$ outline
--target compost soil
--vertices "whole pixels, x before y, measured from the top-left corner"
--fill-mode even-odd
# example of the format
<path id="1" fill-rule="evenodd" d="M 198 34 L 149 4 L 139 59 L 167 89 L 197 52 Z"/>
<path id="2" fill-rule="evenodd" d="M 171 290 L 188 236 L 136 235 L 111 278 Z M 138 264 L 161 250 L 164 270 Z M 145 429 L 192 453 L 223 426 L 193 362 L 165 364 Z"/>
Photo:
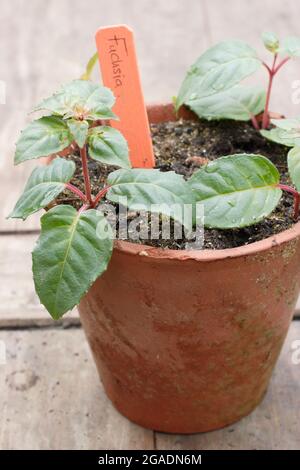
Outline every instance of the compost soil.
<path id="1" fill-rule="evenodd" d="M 201 120 L 197 121 L 180 120 L 175 122 L 165 122 L 151 125 L 151 129 L 156 165 L 161 171 L 173 171 L 187 178 L 204 165 L 213 160 L 225 155 L 241 153 L 252 153 L 264 155 L 275 164 L 281 175 L 281 182 L 285 184 L 291 184 L 287 171 L 286 157 L 289 149 L 285 146 L 268 141 L 247 122 Z M 284 193 L 276 209 L 264 220 L 259 223 L 245 228 L 225 230 L 205 229 L 203 249 L 226 249 L 246 245 L 266 238 L 290 228 L 293 224 L 293 198 L 289 193 Z M 144 239 L 136 240 L 129 231 L 128 241 L 164 248 L 175 249 L 185 249 L 187 241 L 184 237 L 179 240 L 174 237 L 174 224 L 172 224 L 170 238 L 166 240 L 160 238 L 156 240 Z M 116 168 L 99 163 L 89 159 L 89 167 L 93 194 L 97 193 L 105 183 L 108 174 Z M 68 157 L 74 160 L 76 164 L 76 171 L 71 183 L 75 185 L 84 191 L 84 185 L 79 156 L 76 152 Z M 78 200 L 67 190 L 60 198 L 59 202 L 70 203 L 78 208 Z M 134 218 L 138 214 L 130 212 L 129 219 Z"/>

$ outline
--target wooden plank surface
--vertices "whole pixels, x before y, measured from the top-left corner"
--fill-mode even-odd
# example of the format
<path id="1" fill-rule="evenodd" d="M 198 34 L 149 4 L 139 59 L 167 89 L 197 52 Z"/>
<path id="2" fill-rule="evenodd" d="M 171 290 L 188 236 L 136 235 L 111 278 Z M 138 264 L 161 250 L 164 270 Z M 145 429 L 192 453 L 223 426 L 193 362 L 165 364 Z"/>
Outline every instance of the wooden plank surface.
<path id="1" fill-rule="evenodd" d="M 15 112 L 8 112 L 7 120 L 4 120 L 3 115 L 0 119 L 1 130 L 0 137 L 0 146 L 2 154 L 0 158 L 0 179 L 1 183 L 0 188 L 1 203 L 0 208 L 0 232 L 29 231 L 39 229 L 39 216 L 35 214 L 24 221 L 17 219 L 7 219 L 7 217 L 12 210 L 25 185 L 28 177 L 34 167 L 38 165 L 37 161 L 32 161 L 16 166 L 13 163 L 15 144 L 18 134 L 18 130 L 25 126 L 26 115 L 30 109 L 29 107 L 26 112 L 19 113 Z M 8 105 L 2 105 L 7 109 Z"/>
<path id="2" fill-rule="evenodd" d="M 13 165 L 12 154 L 9 158 L 0 160 L 0 173 L 1 183 L 0 194 L 2 197 L 3 204 L 0 205 L 0 233 L 29 232 L 39 230 L 40 226 L 39 220 L 40 218 L 40 214 L 34 214 L 25 221 L 18 219 L 7 219 L 7 217 L 14 207 L 15 204 L 18 199 L 33 168 L 37 166 L 37 162 L 33 163 L 31 162 L 15 167 Z"/>
<path id="3" fill-rule="evenodd" d="M 88 6 L 79 0 L 29 0 L 11 0 L 1 4 L 1 30 L 0 79 L 5 81 L 7 90 L 6 105 L 1 104 L 0 123 L 0 194 L 1 198 L 0 213 L 0 341 L 5 341 L 9 358 L 5 366 L 0 364 L 0 448 L 142 449 L 156 446 L 160 449 L 243 449 L 287 449 L 300 448 L 299 409 L 299 367 L 291 363 L 291 342 L 300 338 L 299 322 L 293 323 L 269 391 L 260 407 L 251 415 L 240 422 L 223 430 L 192 436 L 155 435 L 130 423 L 116 412 L 107 400 L 99 383 L 82 330 L 78 328 L 67 330 L 57 328 L 36 297 L 32 281 L 30 252 L 37 234 L 26 234 L 27 231 L 35 231 L 39 228 L 38 216 L 33 216 L 25 222 L 6 219 L 36 162 L 28 162 L 13 169 L 14 144 L 22 128 L 32 117 L 27 114 L 40 99 L 50 94 L 61 84 L 79 76 L 87 60 L 95 50 L 93 35 L 100 25 L 127 23 L 134 29 L 137 41 L 137 50 L 146 102 L 170 100 L 176 93 L 187 69 L 203 50 L 218 41 L 234 37 L 246 40 L 262 52 L 260 33 L 265 30 L 273 30 L 283 37 L 290 34 L 299 34 L 298 17 L 299 4 L 294 0 L 253 0 L 249 3 L 238 0 L 190 0 L 188 5 L 180 0 L 171 2 L 132 0 L 130 8 L 123 0 L 116 0 L 108 5 L 104 0 L 90 0 Z M 292 116 L 300 114 L 298 105 L 292 103 L 293 81 L 298 80 L 299 59 L 287 64 L 276 80 L 271 107 Z M 63 326 L 80 325 L 76 310 L 62 321 Z M 40 326 L 51 329 L 15 331 L 14 328 L 30 328 Z M 2 235 L 22 231 L 22 235 Z M 296 310 L 300 317 L 300 300 Z M 263 71 L 257 76 L 266 79 Z"/>
<path id="4" fill-rule="evenodd" d="M 0 235 L 0 328 L 13 327 L 20 327 L 47 326 L 56 324 L 45 309 L 40 303 L 38 298 L 34 290 L 34 286 L 31 269 L 31 253 L 38 235 L 29 234 L 7 235 Z M 79 318 L 76 308 L 74 311 L 64 316 L 60 323 L 66 326 L 79 324 Z"/>
<path id="5" fill-rule="evenodd" d="M 300 340 L 300 322 L 295 320 L 292 324 L 269 388 L 264 400 L 254 412 L 239 422 L 220 430 L 206 433 L 187 436 L 156 433 L 157 449 L 194 449 L 245 450 L 276 450 L 280 449 L 291 450 L 300 450 L 300 410 L 299 406 L 300 386 L 300 364 L 293 364 L 292 359 L 292 347 L 293 341 Z"/>
<path id="6" fill-rule="evenodd" d="M 112 406 L 103 391 L 82 330 L 78 329 L 62 330 L 58 329 L 46 330 L 0 332 L 0 340 L 5 342 L 7 351 L 7 365 L 0 365 L 0 397 L 1 402 L 0 439 L 0 449 L 77 449 L 151 449 L 153 445 L 153 433 L 134 425 L 120 415 Z"/>
<path id="7" fill-rule="evenodd" d="M 96 370 L 82 330 L 78 328 L 65 330 L 57 328 L 50 330 L 18 331 L 0 331 L 0 340 L 6 344 L 7 354 L 7 365 L 0 365 L 0 385 L 1 409 L 0 432 L 0 449 L 154 449 L 153 433 L 131 423 L 117 412 L 106 397 L 97 377 Z M 300 419 L 299 403 L 300 385 L 299 365 L 292 364 L 291 347 L 292 341 L 300 338 L 300 322 L 293 322 L 268 392 L 263 402 L 250 416 L 235 424 L 219 431 L 187 436 L 156 433 L 156 449 L 300 449 L 299 423 Z"/>

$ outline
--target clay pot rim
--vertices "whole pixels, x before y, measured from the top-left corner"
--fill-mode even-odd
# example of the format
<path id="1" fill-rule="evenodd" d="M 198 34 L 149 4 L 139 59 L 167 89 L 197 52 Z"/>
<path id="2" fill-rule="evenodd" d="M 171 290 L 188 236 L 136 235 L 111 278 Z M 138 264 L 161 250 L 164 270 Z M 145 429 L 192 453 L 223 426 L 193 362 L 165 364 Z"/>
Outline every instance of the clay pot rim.
<path id="1" fill-rule="evenodd" d="M 146 260 L 150 258 L 153 259 L 168 259 L 186 261 L 184 260 L 207 261 L 215 261 L 227 258 L 234 258 L 257 254 L 295 239 L 300 236 L 300 221 L 289 229 L 267 238 L 250 244 L 238 247 L 218 250 L 212 250 L 208 249 L 202 250 L 176 250 L 152 247 L 147 245 L 120 240 L 115 241 L 115 249 L 130 255 L 139 255 Z M 148 112 L 158 107 L 168 109 L 173 105 L 167 102 L 158 102 L 156 103 L 150 103 L 147 107 Z M 278 117 L 282 115 L 276 113 L 272 113 L 274 117 Z"/>
<path id="2" fill-rule="evenodd" d="M 257 254 L 288 242 L 300 237 L 300 222 L 297 222 L 293 227 L 271 237 L 243 246 L 218 250 L 205 249 L 203 250 L 176 250 L 152 247 L 147 245 L 120 240 L 115 241 L 115 247 L 118 251 L 126 253 L 130 255 L 140 255 L 141 257 L 155 259 L 175 259 L 183 261 L 187 260 L 204 261 L 215 261 L 227 258 L 234 258 Z"/>

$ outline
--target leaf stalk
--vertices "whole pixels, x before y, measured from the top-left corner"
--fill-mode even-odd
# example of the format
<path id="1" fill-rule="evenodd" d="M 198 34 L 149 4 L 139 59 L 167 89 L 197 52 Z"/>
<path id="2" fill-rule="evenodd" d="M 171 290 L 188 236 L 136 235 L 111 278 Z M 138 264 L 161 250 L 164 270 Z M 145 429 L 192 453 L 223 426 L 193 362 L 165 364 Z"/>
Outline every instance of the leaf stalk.
<path id="1" fill-rule="evenodd" d="M 87 159 L 87 146 L 86 144 L 81 148 L 80 149 L 80 155 L 82 163 L 82 168 L 84 180 L 86 197 L 87 200 L 92 207 L 93 204 L 91 192 L 91 189 L 89 173 Z"/>
<path id="2" fill-rule="evenodd" d="M 250 117 L 251 117 L 251 121 L 253 126 L 256 130 L 259 130 L 259 125 L 257 119 L 255 115 L 251 114 Z"/>
<path id="3" fill-rule="evenodd" d="M 274 56 L 273 63 L 271 69 L 264 61 L 263 64 L 267 70 L 269 75 L 269 79 L 267 91 L 266 101 L 262 122 L 262 129 L 266 129 L 268 128 L 270 124 L 269 111 L 269 107 L 272 88 L 274 77 L 280 69 L 290 58 L 291 57 L 287 57 L 283 59 L 280 63 L 276 65 L 278 54 L 275 53 Z"/>
<path id="4" fill-rule="evenodd" d="M 76 187 L 69 183 L 66 183 L 66 189 L 67 189 L 78 196 L 82 201 L 87 202 L 87 198 L 80 189 Z"/>
<path id="5" fill-rule="evenodd" d="M 278 184 L 277 187 L 282 190 L 287 192 L 293 195 L 294 199 L 294 213 L 293 217 L 294 221 L 297 221 L 299 215 L 300 199 L 300 193 L 295 189 L 287 185 L 282 184 Z"/>
<path id="6" fill-rule="evenodd" d="M 88 209 L 89 209 L 90 205 L 88 203 L 83 205 L 82 205 L 78 211 L 78 213 L 81 213 Z"/>
<path id="7" fill-rule="evenodd" d="M 108 185 L 101 189 L 95 197 L 93 201 L 93 207 L 95 207 L 102 198 L 107 192 L 111 186 Z"/>
<path id="8" fill-rule="evenodd" d="M 272 68 L 271 68 L 267 66 L 268 73 L 269 75 L 269 79 L 267 91 L 266 101 L 262 122 L 262 129 L 266 129 L 269 125 L 270 121 L 269 116 L 269 106 L 272 87 L 274 76 L 276 73 L 276 68 L 275 68 L 278 55 L 274 53 L 273 65 L 272 63 Z"/>

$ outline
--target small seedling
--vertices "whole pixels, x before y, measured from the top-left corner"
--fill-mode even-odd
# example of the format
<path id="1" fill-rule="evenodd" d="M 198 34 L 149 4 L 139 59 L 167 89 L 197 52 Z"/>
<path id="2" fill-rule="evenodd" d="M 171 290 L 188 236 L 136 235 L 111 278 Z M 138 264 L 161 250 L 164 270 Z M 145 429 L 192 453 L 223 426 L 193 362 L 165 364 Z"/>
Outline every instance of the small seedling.
<path id="1" fill-rule="evenodd" d="M 184 104 L 193 110 L 200 118 L 211 119 L 230 119 L 242 121 L 251 120 L 255 128 L 259 130 L 259 123 L 256 116 L 263 112 L 262 123 L 262 128 L 267 129 L 270 123 L 269 114 L 269 107 L 274 77 L 286 62 L 291 58 L 300 56 L 300 37 L 287 37 L 282 42 L 272 33 L 263 33 L 262 38 L 265 46 L 273 55 L 272 65 L 269 65 L 260 59 L 255 50 L 243 41 L 235 40 L 224 41 L 212 47 L 199 57 L 189 70 L 181 86 L 175 105 L 177 110 Z M 247 86 L 239 84 L 242 80 L 257 71 L 261 66 L 265 67 L 268 73 L 268 81 L 267 92 L 260 86 Z"/>
<path id="2" fill-rule="evenodd" d="M 57 154 L 75 144 L 79 148 L 85 192 L 70 183 L 75 171 L 75 164 L 71 159 L 56 158 L 47 166 L 40 166 L 33 171 L 10 217 L 26 219 L 30 215 L 39 210 L 48 206 L 65 190 L 72 192 L 83 203 L 78 211 L 71 206 L 63 204 L 52 207 L 41 219 L 41 234 L 33 253 L 33 272 L 36 290 L 42 302 L 55 320 L 78 303 L 81 298 L 98 276 L 106 270 L 113 248 L 113 238 L 109 224 L 101 211 L 95 209 L 105 195 L 110 202 L 118 203 L 120 199 L 131 210 L 139 210 L 156 211 L 176 219 L 182 222 L 182 211 L 173 208 L 193 201 L 192 191 L 182 176 L 172 172 L 161 172 L 155 169 L 131 169 L 126 140 L 118 130 L 106 125 L 96 125 L 100 122 L 117 118 L 111 110 L 116 100 L 109 89 L 86 80 L 75 80 L 41 103 L 35 110 L 45 110 L 51 113 L 32 122 L 22 133 L 16 147 L 15 160 L 16 165 L 27 160 Z M 99 162 L 120 167 L 120 169 L 110 173 L 107 179 L 107 185 L 99 190 L 98 194 L 92 195 L 88 163 L 89 158 Z M 103 235 L 99 236 L 99 226 Z"/>

